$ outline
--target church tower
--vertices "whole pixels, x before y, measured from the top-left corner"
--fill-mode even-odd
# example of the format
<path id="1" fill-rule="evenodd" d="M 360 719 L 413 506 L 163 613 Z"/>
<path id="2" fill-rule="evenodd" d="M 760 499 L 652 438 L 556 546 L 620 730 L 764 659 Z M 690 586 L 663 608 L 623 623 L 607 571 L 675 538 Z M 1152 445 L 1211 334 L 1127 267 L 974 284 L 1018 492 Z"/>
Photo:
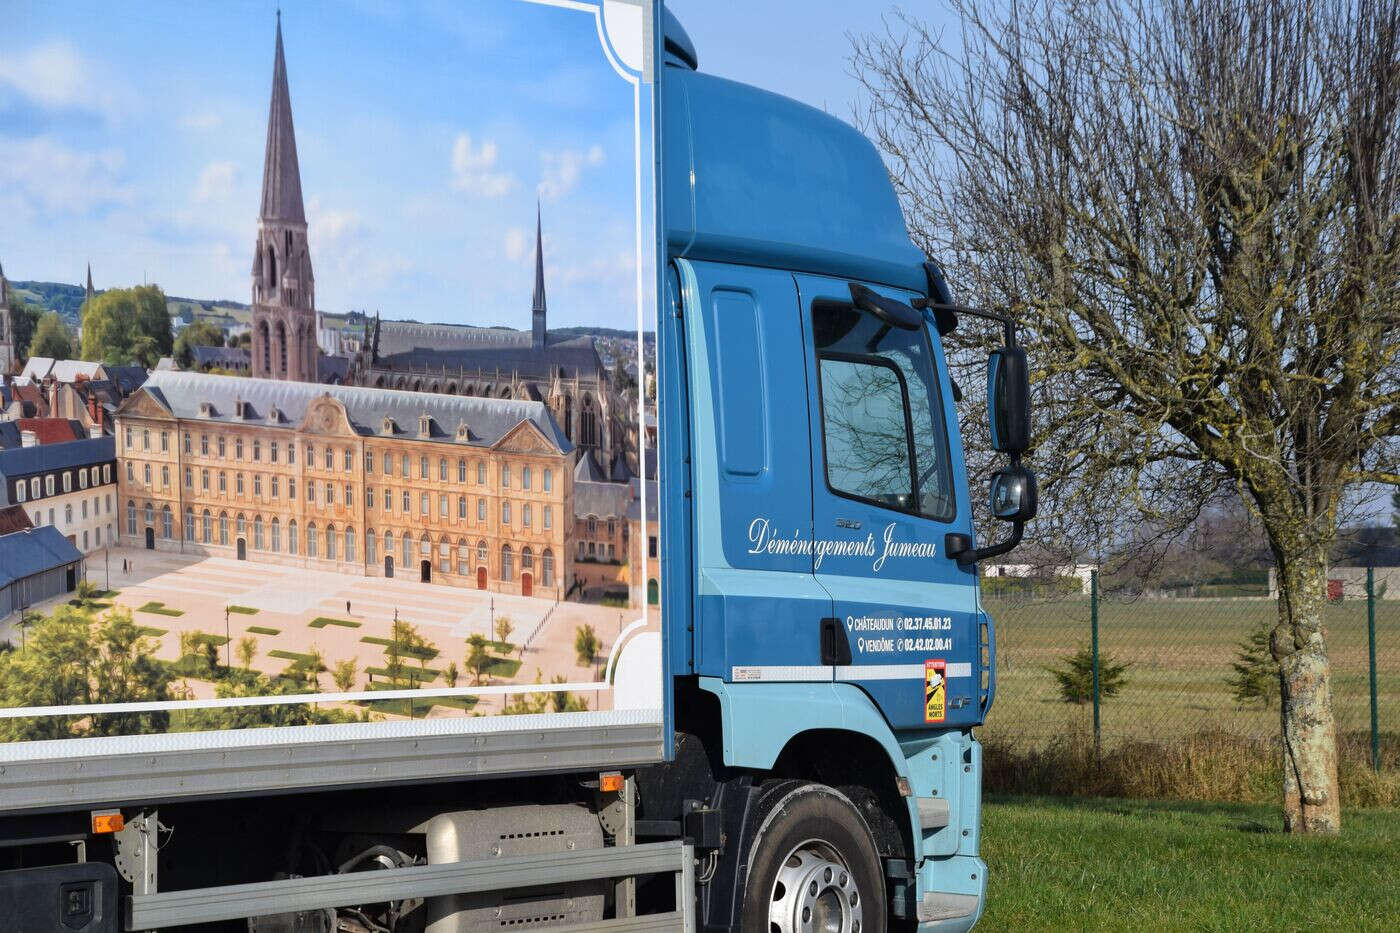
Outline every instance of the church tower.
<path id="1" fill-rule="evenodd" d="M 95 291 L 92 278 L 90 261 L 87 266 L 84 306 L 95 297 Z"/>
<path id="2" fill-rule="evenodd" d="M 540 209 L 537 202 L 537 234 L 535 280 L 532 308 L 532 347 L 537 350 L 545 347 L 547 340 L 547 316 L 542 249 L 542 233 Z"/>
<path id="3" fill-rule="evenodd" d="M 10 374 L 14 369 L 17 362 L 19 349 L 14 344 L 13 316 L 10 309 L 8 287 L 2 267 L 0 265 L 0 375 Z"/>
<path id="4" fill-rule="evenodd" d="M 318 356 L 313 276 L 307 241 L 307 232 L 279 15 L 277 21 L 274 68 L 266 144 L 261 205 L 252 274 L 253 325 L 251 371 L 254 376 L 295 381 L 316 381 Z"/>

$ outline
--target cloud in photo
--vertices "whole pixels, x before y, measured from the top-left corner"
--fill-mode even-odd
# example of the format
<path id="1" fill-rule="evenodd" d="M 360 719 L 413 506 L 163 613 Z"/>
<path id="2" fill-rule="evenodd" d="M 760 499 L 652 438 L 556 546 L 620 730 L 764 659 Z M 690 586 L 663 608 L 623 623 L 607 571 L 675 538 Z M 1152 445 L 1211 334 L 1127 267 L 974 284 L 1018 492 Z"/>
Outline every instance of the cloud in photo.
<path id="1" fill-rule="evenodd" d="M 193 195 L 194 202 L 203 204 L 225 200 L 232 194 L 241 174 L 238 165 L 232 161 L 220 160 L 209 164 L 200 172 Z"/>
<path id="2" fill-rule="evenodd" d="M 6 188 L 21 201 L 39 210 L 61 214 L 84 214 L 110 206 L 130 203 L 133 194 L 124 177 L 126 159 L 120 150 L 112 147 L 83 153 L 48 137 L 35 137 L 27 139 L 0 139 L 0 188 Z"/>
<path id="3" fill-rule="evenodd" d="M 604 151 L 600 145 L 594 144 L 586 150 L 567 149 L 541 152 L 541 180 L 537 189 L 541 197 L 549 201 L 556 201 L 568 194 L 577 186 L 585 168 L 596 168 L 604 163 Z"/>
<path id="4" fill-rule="evenodd" d="M 92 64 L 82 56 L 72 43 L 64 40 L 48 40 L 26 49 L 8 50 L 0 58 L 0 86 L 7 87 L 32 104 L 48 110 L 74 110 L 96 114 L 114 123 L 121 114 L 120 92 L 111 80 L 98 76 Z"/>
<path id="5" fill-rule="evenodd" d="M 474 147 L 470 134 L 464 132 L 457 135 L 452 148 L 451 158 L 452 186 L 455 190 L 476 196 L 494 198 L 509 194 L 517 185 L 514 175 L 507 171 L 497 171 L 498 152 L 496 142 L 484 139 L 479 146 Z"/>

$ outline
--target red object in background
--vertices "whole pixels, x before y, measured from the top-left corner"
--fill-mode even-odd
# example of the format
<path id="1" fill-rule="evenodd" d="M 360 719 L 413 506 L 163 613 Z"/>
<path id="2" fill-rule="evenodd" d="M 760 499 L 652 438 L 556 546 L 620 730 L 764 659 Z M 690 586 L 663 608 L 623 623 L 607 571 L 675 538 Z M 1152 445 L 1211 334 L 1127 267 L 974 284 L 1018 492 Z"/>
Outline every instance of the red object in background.
<path id="1" fill-rule="evenodd" d="M 1339 579 L 1328 579 L 1327 584 L 1327 599 L 1330 601 L 1341 601 L 1343 597 L 1343 581 Z"/>

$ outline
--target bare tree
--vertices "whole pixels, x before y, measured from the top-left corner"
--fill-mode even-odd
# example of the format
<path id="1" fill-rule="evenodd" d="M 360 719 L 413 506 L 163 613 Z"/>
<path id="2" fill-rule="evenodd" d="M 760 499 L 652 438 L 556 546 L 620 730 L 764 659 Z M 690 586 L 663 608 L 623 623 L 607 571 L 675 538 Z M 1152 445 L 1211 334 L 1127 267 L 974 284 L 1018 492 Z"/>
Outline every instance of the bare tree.
<path id="1" fill-rule="evenodd" d="M 856 39 L 853 66 L 869 94 L 863 125 L 885 150 L 916 241 L 943 262 L 964 299 L 1009 308 L 1027 330 L 1043 420 L 1034 459 L 1044 476 L 1051 525 L 1073 526 L 1075 516 L 1145 515 L 1167 530 L 1184 528 L 1223 494 L 1241 497 L 1264 528 L 1279 580 L 1278 618 L 1269 640 L 1280 673 L 1285 827 L 1294 832 L 1340 831 L 1335 730 L 1322 622 L 1327 556 L 1349 495 L 1366 482 L 1400 485 L 1396 435 L 1400 428 L 1400 134 L 1400 6 L 1393 0 L 1123 0 L 1045 0 L 994 6 L 951 0 L 963 26 L 951 44 L 911 17 L 891 19 L 886 35 Z"/>

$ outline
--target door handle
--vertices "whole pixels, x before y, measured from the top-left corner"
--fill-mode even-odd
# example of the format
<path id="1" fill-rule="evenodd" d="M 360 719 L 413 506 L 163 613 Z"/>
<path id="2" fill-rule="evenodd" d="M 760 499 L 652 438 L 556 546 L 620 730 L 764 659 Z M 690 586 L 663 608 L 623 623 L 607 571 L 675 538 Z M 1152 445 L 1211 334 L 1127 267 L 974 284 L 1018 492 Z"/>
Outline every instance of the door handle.
<path id="1" fill-rule="evenodd" d="M 852 664 L 852 656 L 847 635 L 840 619 L 836 618 L 822 618 L 820 630 L 820 663 L 825 666 L 843 666 Z"/>

